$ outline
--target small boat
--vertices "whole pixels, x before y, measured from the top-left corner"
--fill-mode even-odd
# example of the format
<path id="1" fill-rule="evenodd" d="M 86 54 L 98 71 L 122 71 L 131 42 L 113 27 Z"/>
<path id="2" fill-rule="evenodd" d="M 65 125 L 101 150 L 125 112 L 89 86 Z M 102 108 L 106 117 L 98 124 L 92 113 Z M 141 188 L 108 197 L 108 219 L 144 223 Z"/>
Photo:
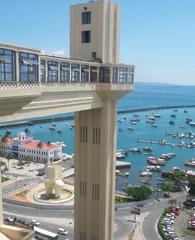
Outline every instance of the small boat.
<path id="1" fill-rule="evenodd" d="M 175 122 L 171 120 L 170 119 L 169 124 L 174 125 L 175 123 Z"/>
<path id="2" fill-rule="evenodd" d="M 141 178 L 142 177 L 146 176 L 151 177 L 152 175 L 151 169 L 150 171 L 147 167 L 145 170 L 141 170 L 140 173 Z"/>
<path id="3" fill-rule="evenodd" d="M 152 152 L 154 150 L 150 147 L 145 147 L 144 146 L 143 151 L 148 152 Z"/>
<path id="4" fill-rule="evenodd" d="M 56 127 L 56 123 L 54 122 L 52 122 L 52 126 Z"/>
<path id="5" fill-rule="evenodd" d="M 192 118 L 191 117 L 187 117 L 189 118 L 186 118 L 186 123 L 188 123 L 192 122 Z"/>
<path id="6" fill-rule="evenodd" d="M 125 120 L 121 119 L 118 119 L 117 122 L 123 122 Z"/>
<path id="7" fill-rule="evenodd" d="M 140 118 L 136 117 L 134 117 L 130 120 L 131 124 L 133 122 L 140 122 L 141 121 Z"/>
<path id="8" fill-rule="evenodd" d="M 148 119 L 148 120 L 155 121 L 157 119 L 153 116 L 149 116 Z"/>
<path id="9" fill-rule="evenodd" d="M 55 130 L 56 128 L 56 127 L 52 125 L 50 126 L 49 127 L 50 130 Z"/>
<path id="10" fill-rule="evenodd" d="M 160 118 L 161 116 L 162 115 L 155 113 L 157 114 L 154 114 L 155 119 L 156 118 Z"/>
<path id="11" fill-rule="evenodd" d="M 190 159 L 192 160 L 187 160 L 184 164 L 185 166 L 194 167 L 195 167 L 195 159 Z"/>
<path id="12" fill-rule="evenodd" d="M 154 124 L 150 125 L 154 128 L 157 128 L 158 126 Z"/>
<path id="13" fill-rule="evenodd" d="M 188 113 L 188 111 L 186 110 L 184 110 L 184 113 Z"/>
<path id="14" fill-rule="evenodd" d="M 145 176 L 144 177 L 140 177 L 139 179 L 141 183 L 146 184 L 148 184 L 150 179 L 149 177 Z"/>
<path id="15" fill-rule="evenodd" d="M 176 115 L 174 114 L 169 115 L 173 118 L 176 118 Z"/>
<path id="16" fill-rule="evenodd" d="M 58 131 L 56 132 L 60 134 L 63 133 L 63 130 L 59 129 L 60 130 L 56 130 Z"/>
<path id="17" fill-rule="evenodd" d="M 193 121 L 189 122 L 190 127 L 191 126 L 194 126 L 195 128 L 195 122 L 191 122 Z"/>
<path id="18" fill-rule="evenodd" d="M 180 125 L 179 128 L 184 129 L 185 129 L 185 126 L 184 125 Z"/>
<path id="19" fill-rule="evenodd" d="M 129 127 L 128 126 L 128 130 L 133 131 L 134 129 L 135 128 Z"/>
<path id="20" fill-rule="evenodd" d="M 73 128 L 75 127 L 75 124 L 73 124 L 69 125 Z"/>
<path id="21" fill-rule="evenodd" d="M 177 109 L 173 109 L 173 112 L 177 112 L 178 110 Z"/>
<path id="22" fill-rule="evenodd" d="M 116 154 L 116 159 L 124 159 L 125 157 L 125 155 L 119 152 L 117 153 Z"/>
<path id="23" fill-rule="evenodd" d="M 156 157 L 149 156 L 147 160 L 150 164 L 154 165 L 158 165 L 162 166 L 166 164 L 166 161 L 164 159 L 160 158 L 154 158 Z"/>
<path id="24" fill-rule="evenodd" d="M 140 148 L 130 148 L 129 151 L 135 153 L 141 153 L 142 152 Z"/>
<path id="25" fill-rule="evenodd" d="M 121 128 L 119 128 L 119 132 L 122 132 L 124 130 Z"/>

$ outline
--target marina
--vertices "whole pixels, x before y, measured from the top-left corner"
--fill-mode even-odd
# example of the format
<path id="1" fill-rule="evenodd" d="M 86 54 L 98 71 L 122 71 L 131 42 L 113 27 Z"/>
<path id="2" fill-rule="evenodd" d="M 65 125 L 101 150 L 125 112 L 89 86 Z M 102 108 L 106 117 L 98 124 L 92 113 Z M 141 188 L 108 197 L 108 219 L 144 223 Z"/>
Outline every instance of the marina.
<path id="1" fill-rule="evenodd" d="M 140 171 L 145 170 L 148 165 L 147 158 L 151 156 L 158 158 L 166 158 L 166 153 L 175 153 L 176 156 L 170 159 L 166 159 L 165 164 L 159 167 L 159 165 L 150 165 L 150 167 L 158 167 L 151 170 L 152 174 L 145 184 L 149 184 L 154 187 L 159 183 L 158 179 L 161 178 L 161 172 L 168 171 L 174 167 L 178 167 L 185 170 L 190 170 L 193 166 L 183 164 L 188 160 L 195 158 L 194 147 L 195 137 L 195 128 L 188 123 L 195 121 L 195 108 L 191 105 L 195 105 L 194 96 L 194 91 L 191 87 L 187 91 L 191 91 L 190 106 L 189 105 L 189 96 L 186 102 L 178 97 L 174 102 L 175 105 L 176 101 L 180 107 L 174 106 L 167 107 L 172 101 L 170 96 L 166 94 L 166 101 L 164 102 L 167 106 L 160 106 L 161 102 L 156 101 L 156 106 L 153 108 L 154 100 L 146 97 L 142 104 L 138 105 L 136 99 L 142 99 L 142 92 L 151 96 L 151 92 L 147 89 L 148 84 L 137 84 L 137 90 L 130 98 L 130 94 L 120 101 L 118 105 L 117 128 L 117 161 L 126 163 L 128 169 L 121 168 L 116 183 L 116 189 L 121 190 L 125 184 L 130 184 L 135 185 L 143 183 L 146 179 L 140 179 Z M 0 129 L 0 135 L 4 135 L 8 129 L 12 136 L 16 136 L 17 132 L 28 128 L 28 134 L 38 140 L 45 142 L 64 142 L 63 152 L 70 154 L 74 153 L 74 115 L 68 116 L 63 115 L 53 116 L 48 121 L 43 119 L 32 119 L 28 121 L 22 120 L 18 123 L 24 125 L 16 126 L 12 125 L 11 127 L 4 125 Z M 158 95 L 156 92 L 157 86 L 150 86 L 150 90 L 153 94 L 154 98 L 158 100 Z M 174 86 L 160 86 L 163 88 L 175 90 Z M 127 172 L 130 174 L 124 178 L 129 182 L 125 183 L 122 177 Z M 174 119 L 175 125 L 169 124 L 170 118 Z M 154 123 L 146 123 L 149 117 Z M 175 118 L 170 117 L 171 114 L 176 114 Z M 161 97 L 165 99 L 162 90 Z M 178 96 L 183 93 L 178 91 Z M 148 108 L 143 107 L 147 104 Z M 51 126 L 54 130 L 49 129 Z M 151 126 L 156 125 L 157 127 Z"/>

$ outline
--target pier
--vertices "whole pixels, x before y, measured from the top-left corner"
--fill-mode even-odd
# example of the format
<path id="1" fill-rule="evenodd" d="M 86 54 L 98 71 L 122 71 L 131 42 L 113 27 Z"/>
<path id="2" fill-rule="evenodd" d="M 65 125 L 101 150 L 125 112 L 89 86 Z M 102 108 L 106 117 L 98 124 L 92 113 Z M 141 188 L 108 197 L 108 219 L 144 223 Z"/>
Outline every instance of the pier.
<path id="1" fill-rule="evenodd" d="M 191 146 L 190 144 L 184 143 L 174 143 L 166 142 L 166 140 L 157 140 L 159 141 L 155 140 L 151 140 L 137 139 L 136 142 L 148 144 L 153 144 L 164 145 L 174 147 L 180 147 L 191 148 L 195 148 L 195 146 Z"/>

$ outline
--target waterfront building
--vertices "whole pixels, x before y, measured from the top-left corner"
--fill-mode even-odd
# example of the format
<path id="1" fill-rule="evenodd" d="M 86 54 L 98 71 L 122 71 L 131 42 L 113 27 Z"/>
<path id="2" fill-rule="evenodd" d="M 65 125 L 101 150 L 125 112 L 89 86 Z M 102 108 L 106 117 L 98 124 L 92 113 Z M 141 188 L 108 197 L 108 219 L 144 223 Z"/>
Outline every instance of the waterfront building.
<path id="1" fill-rule="evenodd" d="M 27 135 L 25 132 L 19 132 L 16 138 L 8 138 L 7 142 L 6 144 L 2 144 L 0 139 L 0 154 L 5 156 L 8 155 L 12 156 L 13 158 L 20 159 L 25 159 L 26 157 L 30 157 L 35 161 L 39 163 L 48 163 L 50 159 L 54 160 L 58 160 L 61 159 L 62 155 L 62 144 L 52 143 L 48 143 L 42 142 L 35 140 Z"/>
<path id="2" fill-rule="evenodd" d="M 72 6 L 71 10 L 70 37 L 71 41 L 70 50 L 71 59 L 60 56 L 43 54 L 40 50 L 7 44 L 0 44 L 0 121 L 3 121 L 45 116 L 68 112 L 76 112 L 75 117 L 75 209 L 74 240 L 112 240 L 114 229 L 114 208 L 116 141 L 116 118 L 117 100 L 133 90 L 134 74 L 134 65 L 119 64 L 118 60 L 119 44 L 119 5 L 113 4 L 111 0 L 97 0 Z"/>

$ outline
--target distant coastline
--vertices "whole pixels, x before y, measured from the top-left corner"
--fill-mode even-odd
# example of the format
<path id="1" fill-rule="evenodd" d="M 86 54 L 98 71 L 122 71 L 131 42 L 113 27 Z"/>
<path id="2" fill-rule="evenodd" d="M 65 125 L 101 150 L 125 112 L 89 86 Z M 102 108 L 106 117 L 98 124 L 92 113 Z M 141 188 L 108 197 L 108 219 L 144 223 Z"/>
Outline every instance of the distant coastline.
<path id="1" fill-rule="evenodd" d="M 26 120 L 22 120 L 18 122 L 16 122 L 4 123 L 0 124 L 0 129 L 5 128 L 12 128 L 20 126 L 28 126 L 38 124 L 51 122 L 55 121 L 72 120 L 74 119 L 74 116 L 69 116 L 55 117 L 51 117 L 50 115 L 50 117 L 42 119 Z M 117 114 L 131 113 L 136 112 L 140 112 L 156 110 L 172 109 L 187 108 L 194 108 L 195 106 L 195 105 L 177 105 L 175 106 L 161 106 L 157 107 L 139 108 L 133 109 L 121 110 L 117 111 Z"/>

